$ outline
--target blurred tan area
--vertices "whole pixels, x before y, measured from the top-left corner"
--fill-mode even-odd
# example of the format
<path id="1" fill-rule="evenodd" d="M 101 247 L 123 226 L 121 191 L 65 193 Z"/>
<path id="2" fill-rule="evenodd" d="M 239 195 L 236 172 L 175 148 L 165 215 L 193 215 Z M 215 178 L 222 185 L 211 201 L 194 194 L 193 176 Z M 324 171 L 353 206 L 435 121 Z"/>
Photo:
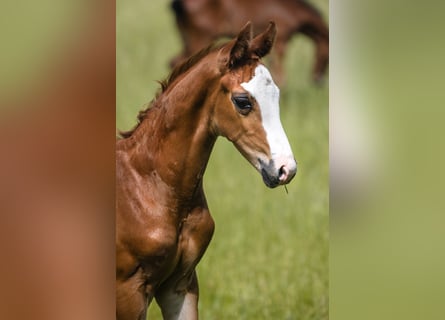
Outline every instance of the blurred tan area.
<path id="1" fill-rule="evenodd" d="M 115 3 L 108 1 L 20 1 L 2 1 L 0 12 L 2 48 L 0 55 L 0 144 L 1 148 L 0 167 L 0 319 L 110 319 L 114 317 L 114 217 L 112 204 L 114 195 L 115 88 Z"/>
<path id="2" fill-rule="evenodd" d="M 445 265 L 444 234 L 445 220 L 444 119 L 445 93 L 443 86 L 445 44 L 442 40 L 444 4 L 439 2 L 331 0 L 330 120 L 331 221 L 330 246 L 330 319 L 444 319 L 443 300 L 445 293 Z"/>

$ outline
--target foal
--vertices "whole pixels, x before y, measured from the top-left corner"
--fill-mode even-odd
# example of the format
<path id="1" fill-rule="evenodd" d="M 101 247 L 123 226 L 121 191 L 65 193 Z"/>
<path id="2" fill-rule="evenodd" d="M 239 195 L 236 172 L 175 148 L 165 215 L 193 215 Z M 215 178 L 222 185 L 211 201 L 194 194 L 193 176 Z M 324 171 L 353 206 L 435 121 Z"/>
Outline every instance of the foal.
<path id="1" fill-rule="evenodd" d="M 232 37 L 236 35 L 240 27 L 248 20 L 252 21 L 255 30 L 262 30 L 271 21 L 275 21 L 277 25 L 277 34 L 275 47 L 272 52 L 271 67 L 274 75 L 281 85 L 284 81 L 283 61 L 287 45 L 294 34 L 302 33 L 313 41 L 316 51 L 316 58 L 313 70 L 313 78 L 315 82 L 320 82 L 327 69 L 329 56 L 329 33 L 328 28 L 321 15 L 311 4 L 303 0 L 173 0 L 172 6 L 176 19 L 177 26 L 183 42 L 183 51 L 170 62 L 172 66 L 186 58 L 217 39 L 223 37 Z"/>
<path id="2" fill-rule="evenodd" d="M 276 32 L 275 24 L 271 23 L 268 29 L 253 39 L 249 22 L 235 39 L 224 45 L 202 51 L 174 70 L 168 80 L 162 83 L 162 91 L 152 103 L 151 108 L 140 112 L 138 125 L 131 131 L 122 133 L 123 139 L 118 140 L 116 148 L 116 260 L 116 319 L 125 320 L 145 319 L 147 307 L 154 297 L 161 308 L 164 319 L 197 319 L 198 286 L 195 268 L 211 240 L 214 224 L 208 209 L 203 189 L 203 175 L 216 138 L 220 135 L 230 140 L 242 154 L 261 174 L 266 185 L 271 188 L 289 183 L 296 173 L 296 164 L 290 146 L 279 119 L 279 92 L 268 71 L 259 60 L 270 51 Z"/>

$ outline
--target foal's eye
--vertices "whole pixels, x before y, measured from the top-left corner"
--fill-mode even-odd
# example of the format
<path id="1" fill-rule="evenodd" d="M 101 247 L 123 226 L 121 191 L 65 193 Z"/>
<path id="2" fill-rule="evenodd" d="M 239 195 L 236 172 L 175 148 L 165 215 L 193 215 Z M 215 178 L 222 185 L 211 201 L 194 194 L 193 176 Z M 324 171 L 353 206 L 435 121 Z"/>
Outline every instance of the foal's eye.
<path id="1" fill-rule="evenodd" d="M 247 115 L 251 110 L 252 109 L 252 105 L 248 95 L 240 95 L 238 96 L 232 96 L 232 101 L 236 107 L 238 112 L 243 115 Z"/>

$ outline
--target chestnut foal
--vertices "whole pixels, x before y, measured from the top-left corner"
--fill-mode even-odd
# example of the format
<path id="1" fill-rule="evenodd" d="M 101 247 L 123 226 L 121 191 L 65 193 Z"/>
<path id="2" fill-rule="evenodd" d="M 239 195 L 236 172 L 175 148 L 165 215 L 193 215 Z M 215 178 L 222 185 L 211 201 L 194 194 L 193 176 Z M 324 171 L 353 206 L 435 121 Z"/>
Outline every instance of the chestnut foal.
<path id="1" fill-rule="evenodd" d="M 121 134 L 123 138 L 117 141 L 116 152 L 116 310 L 117 320 L 145 320 L 147 308 L 154 296 L 161 309 L 164 319 L 198 319 L 198 286 L 195 268 L 211 240 L 214 228 L 214 223 L 208 209 L 203 189 L 203 175 L 213 146 L 219 134 L 229 139 L 249 162 L 260 172 L 266 185 L 271 188 L 289 183 L 296 173 L 296 163 L 279 117 L 279 90 L 274 83 L 269 72 L 259 60 L 271 50 L 276 32 L 275 24 L 271 23 L 266 31 L 252 39 L 251 26 L 248 22 L 235 39 L 224 45 L 202 51 L 174 70 L 167 81 L 162 83 L 162 91 L 148 109 L 139 113 L 139 123 L 133 130 Z"/>

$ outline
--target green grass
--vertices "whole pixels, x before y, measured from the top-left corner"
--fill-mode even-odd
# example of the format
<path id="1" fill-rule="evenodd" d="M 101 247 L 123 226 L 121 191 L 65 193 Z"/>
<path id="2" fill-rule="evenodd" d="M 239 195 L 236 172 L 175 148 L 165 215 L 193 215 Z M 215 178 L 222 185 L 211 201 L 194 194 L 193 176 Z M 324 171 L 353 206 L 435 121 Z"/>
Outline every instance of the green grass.
<path id="1" fill-rule="evenodd" d="M 281 118 L 299 166 L 298 174 L 288 187 L 288 195 L 283 187 L 271 190 L 265 187 L 260 176 L 227 140 L 219 138 L 212 155 L 205 176 L 205 188 L 209 206 L 216 225 L 214 237 L 198 268 L 200 287 L 200 319 L 328 319 L 328 208 L 329 204 L 328 187 L 328 87 L 317 88 L 313 86 L 309 77 L 313 59 L 313 45 L 305 38 L 300 36 L 293 39 L 286 58 L 287 86 L 281 88 Z M 159 86 L 156 82 L 168 76 L 168 60 L 180 50 L 180 43 L 167 1 L 117 0 L 117 128 L 128 129 L 135 123 L 137 112 L 152 99 Z M 157 306 L 153 303 L 149 309 L 149 319 L 161 319 Z M 314 1 L 327 16 L 327 0 Z"/>

